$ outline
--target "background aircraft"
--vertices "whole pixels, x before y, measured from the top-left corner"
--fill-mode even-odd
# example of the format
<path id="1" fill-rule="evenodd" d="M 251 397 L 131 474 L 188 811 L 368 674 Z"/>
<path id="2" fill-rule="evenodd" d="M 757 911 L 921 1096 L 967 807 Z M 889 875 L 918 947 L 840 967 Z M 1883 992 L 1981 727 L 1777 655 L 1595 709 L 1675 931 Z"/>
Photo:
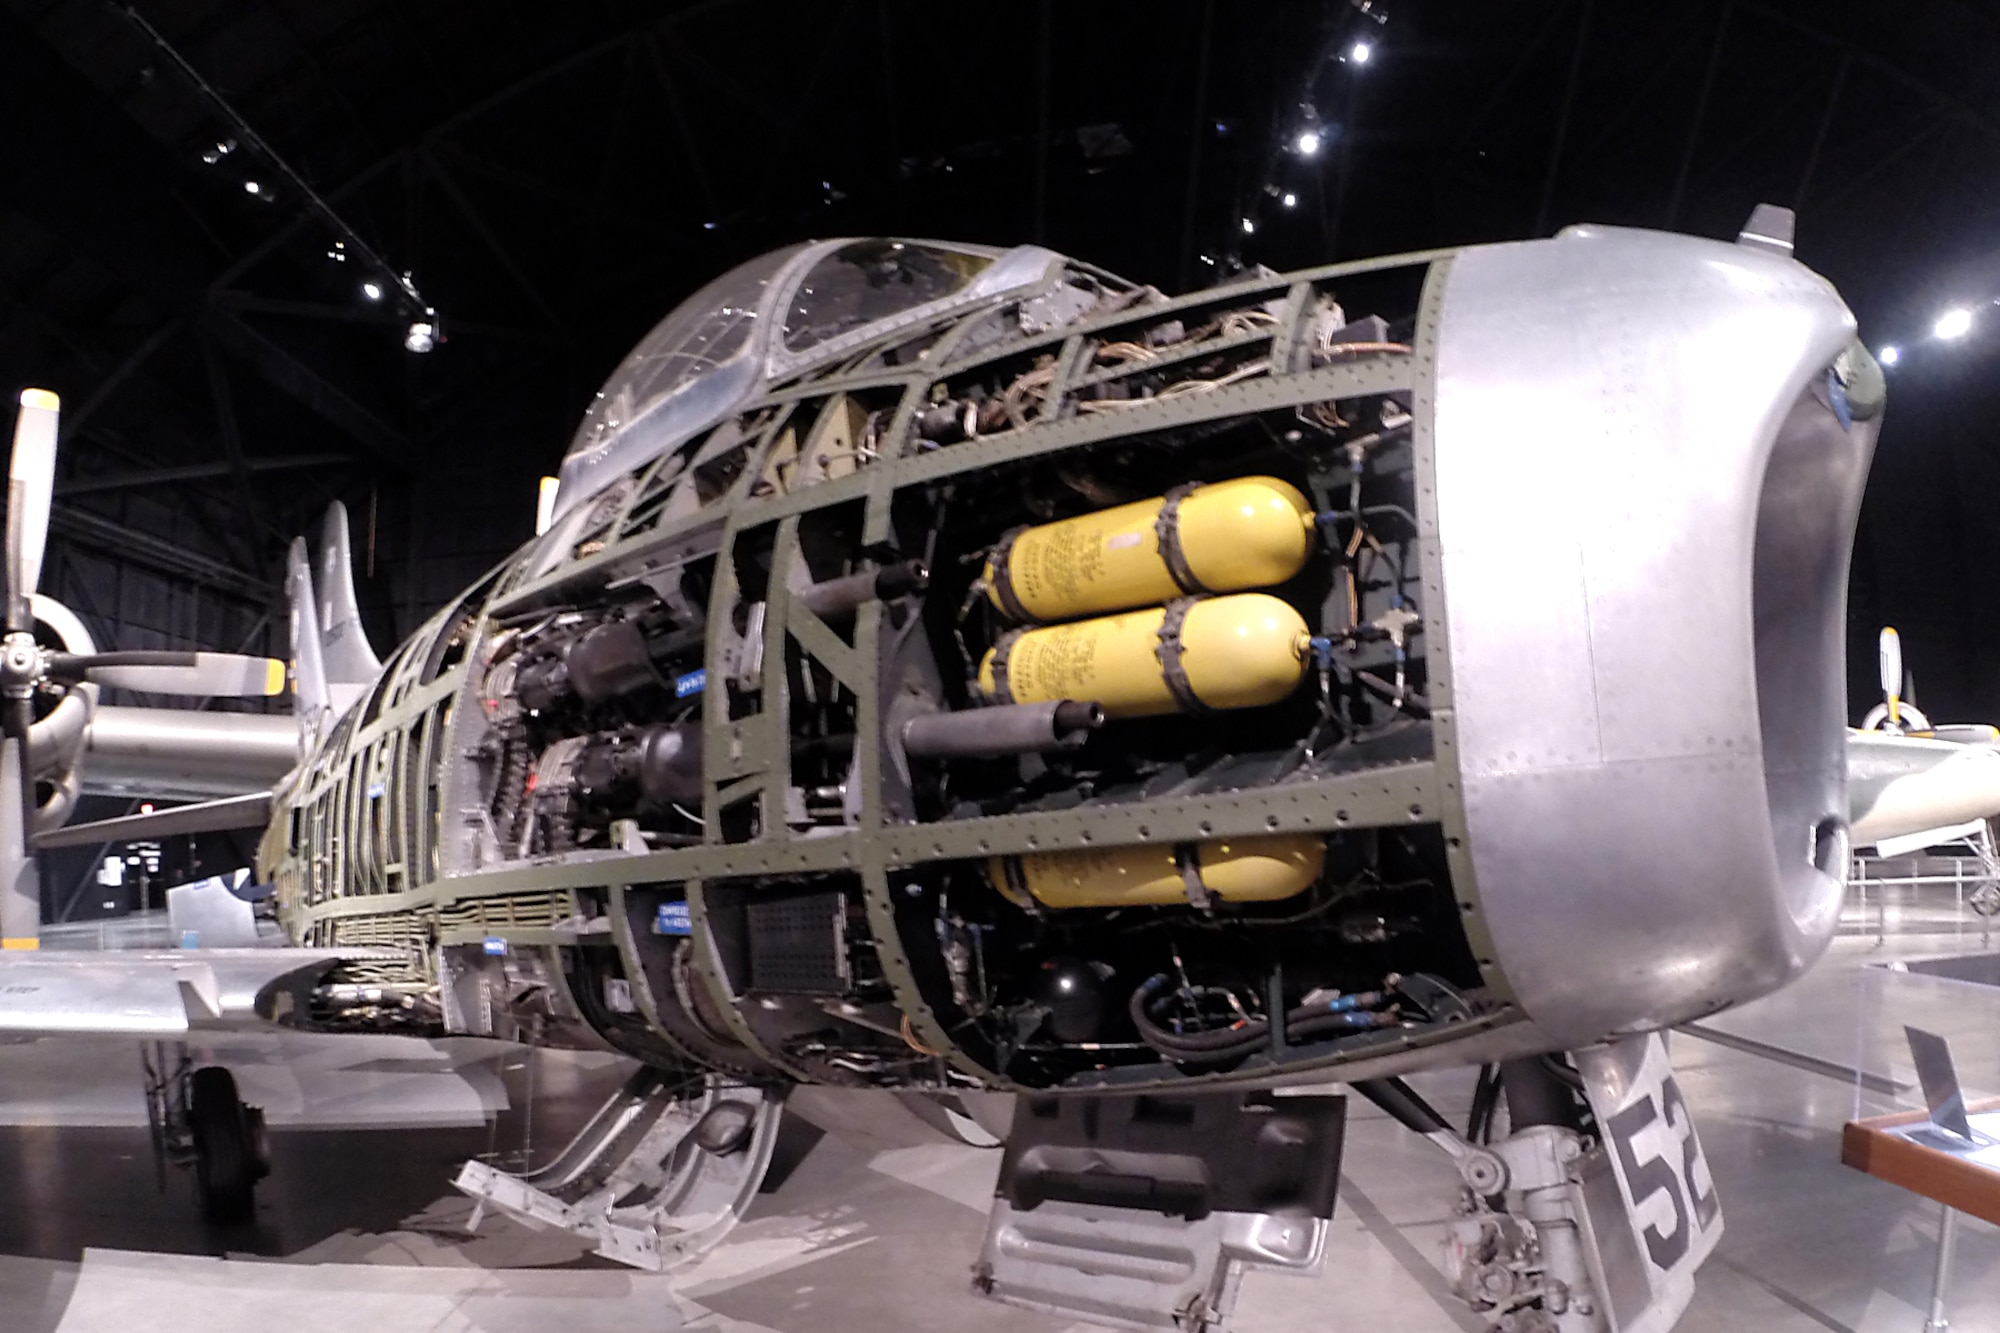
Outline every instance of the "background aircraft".
<path id="1" fill-rule="evenodd" d="M 378 664 L 357 633 L 337 516 L 316 565 L 295 545 L 290 567 L 300 761 L 271 791 L 40 836 L 40 844 L 268 823 L 257 861 L 291 945 L 78 961 L 18 956 L 0 980 L 0 1027 L 177 1034 L 268 1020 L 323 1031 L 463 1033 L 617 1048 L 643 1067 L 566 1153 L 525 1180 L 470 1163 L 459 1183 L 481 1200 L 592 1235 L 606 1255 L 658 1267 L 701 1252 L 741 1214 L 763 1174 L 786 1093 L 832 1119 L 884 1100 L 976 1120 L 1018 1096 L 977 1285 L 1001 1299 L 1108 1323 L 1223 1328 L 1241 1265 L 1315 1266 L 1335 1196 L 1345 1083 L 1454 1156 L 1463 1184 L 1449 1267 L 1470 1306 L 1511 1329 L 1668 1328 L 1722 1229 L 1714 1187 L 1657 1031 L 1776 989 L 1812 963 L 1833 933 L 1847 860 L 1840 624 L 1852 527 L 1883 401 L 1882 381 L 1833 289 L 1790 258 L 1790 214 L 1761 208 L 1735 246 L 1614 228 L 1250 278 L 1173 300 L 1052 252 L 879 239 L 801 244 L 732 270 L 667 317 L 610 378 L 576 434 L 542 533 Z M 197 694 L 271 685 L 268 663 L 38 648 L 30 617 L 54 405 L 30 398 L 10 485 L 7 751 L 8 937 L 31 936 L 25 828 L 60 814 L 22 775 L 61 789 L 80 749 L 45 767 L 36 729 L 118 671 Z M 259 1170 L 257 1121 L 219 1067 L 162 1079 L 217 1216 L 244 1210 Z M 1472 1063 L 1488 1067 L 1467 1133 L 1446 1125 L 1398 1075 Z"/>

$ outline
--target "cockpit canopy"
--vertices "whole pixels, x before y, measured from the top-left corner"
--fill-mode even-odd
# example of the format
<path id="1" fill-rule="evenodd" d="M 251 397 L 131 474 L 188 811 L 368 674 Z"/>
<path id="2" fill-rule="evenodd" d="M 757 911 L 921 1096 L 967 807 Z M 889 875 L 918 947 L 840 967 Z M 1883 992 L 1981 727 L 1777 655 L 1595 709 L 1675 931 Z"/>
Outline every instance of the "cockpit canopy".
<path id="1" fill-rule="evenodd" d="M 857 339 L 1039 281 L 1057 256 L 1034 246 L 1005 250 L 913 240 L 870 238 L 811 243 L 781 249 L 743 263 L 700 289 L 677 306 L 622 361 L 587 409 L 563 462 L 557 511 L 566 511 L 616 477 L 721 418 L 770 379 L 838 355 Z"/>
<path id="2" fill-rule="evenodd" d="M 994 253 L 949 249 L 928 243 L 866 239 L 848 242 L 819 259 L 805 275 L 787 305 L 783 332 L 786 351 L 801 352 L 845 333 L 957 293 L 993 263 Z"/>

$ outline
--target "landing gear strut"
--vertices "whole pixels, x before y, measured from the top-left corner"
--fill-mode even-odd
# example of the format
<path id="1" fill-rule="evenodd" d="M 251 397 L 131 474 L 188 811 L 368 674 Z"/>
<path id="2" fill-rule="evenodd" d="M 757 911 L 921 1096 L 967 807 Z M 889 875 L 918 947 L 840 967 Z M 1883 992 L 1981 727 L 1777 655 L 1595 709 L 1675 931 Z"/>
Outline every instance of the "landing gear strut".
<path id="1" fill-rule="evenodd" d="M 230 1070 L 219 1066 L 196 1067 L 185 1044 L 158 1043 L 144 1051 L 147 1102 L 160 1184 L 164 1190 L 166 1166 L 192 1167 L 202 1219 L 213 1225 L 232 1225 L 248 1221 L 253 1216 L 255 1183 L 270 1173 L 263 1110 L 243 1103 Z"/>

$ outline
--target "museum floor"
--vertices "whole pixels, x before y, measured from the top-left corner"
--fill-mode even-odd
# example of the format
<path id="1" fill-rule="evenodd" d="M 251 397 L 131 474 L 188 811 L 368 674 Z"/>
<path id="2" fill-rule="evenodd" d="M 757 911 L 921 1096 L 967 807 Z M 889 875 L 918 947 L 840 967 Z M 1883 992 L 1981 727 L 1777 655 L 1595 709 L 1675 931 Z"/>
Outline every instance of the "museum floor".
<path id="1" fill-rule="evenodd" d="M 868 1154 L 834 1137 L 792 1132 L 789 1170 L 727 1243 L 694 1269 L 666 1278 L 607 1265 L 568 1240 L 495 1219 L 467 1235 L 468 1206 L 445 1183 L 466 1155 L 545 1148 L 619 1072 L 608 1059 L 525 1055 L 492 1044 L 283 1038 L 230 1043 L 216 1052 L 271 1115 L 275 1168 L 250 1228 L 204 1230 L 184 1178 L 156 1182 L 131 1042 L 34 1042 L 0 1046 L 0 1329 L 8 1333 L 495 1333 L 705 1330 L 728 1333 L 948 1330 L 952 1333 L 1055 1333 L 1088 1328 L 990 1304 L 967 1287 L 998 1154 L 949 1144 Z M 1880 1089 L 1913 1082 L 1900 1025 L 1926 1025 L 1951 1037 L 1969 1091 L 2000 1092 L 2000 990 L 1880 966 L 1898 961 L 2000 950 L 1951 899 L 1880 890 L 1820 968 L 1788 991 L 1673 1038 L 1674 1057 L 1720 1186 L 1728 1230 L 1679 1329 L 1920 1333 L 1930 1286 L 1938 1208 L 1838 1164 L 1838 1127 L 1852 1116 L 1913 1104 L 1913 1094 L 1857 1088 L 1857 1067 Z M 1324 1273 L 1310 1280 L 1253 1273 L 1245 1282 L 1237 1327 L 1250 1333 L 1386 1328 L 1408 1333 L 1478 1327 L 1446 1289 L 1434 1259 L 1455 1178 L 1442 1156 L 1363 1105 L 1353 1109 L 1343 1186 Z M 1960 1331 L 2000 1330 L 2000 1230 L 1970 1219 L 1962 1225 L 1951 1322 Z M 1462 1118 L 1470 1076 L 1419 1079 L 1426 1093 Z"/>

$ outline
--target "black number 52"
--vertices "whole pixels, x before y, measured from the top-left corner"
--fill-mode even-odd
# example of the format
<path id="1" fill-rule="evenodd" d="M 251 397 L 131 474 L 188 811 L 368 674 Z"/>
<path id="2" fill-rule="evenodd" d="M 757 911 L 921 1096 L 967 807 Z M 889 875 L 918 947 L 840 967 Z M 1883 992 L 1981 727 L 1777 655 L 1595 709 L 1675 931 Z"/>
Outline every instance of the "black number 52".
<path id="1" fill-rule="evenodd" d="M 1643 1230 L 1643 1239 L 1652 1262 L 1662 1270 L 1671 1270 L 1687 1253 L 1692 1241 L 1688 1204 L 1692 1200 L 1700 1228 L 1707 1229 L 1720 1209 L 1712 1191 L 1703 1191 L 1693 1175 L 1698 1153 L 1692 1123 L 1675 1081 L 1669 1075 L 1660 1088 L 1670 1134 L 1684 1145 L 1679 1172 L 1662 1156 L 1640 1161 L 1635 1145 L 1637 1136 L 1662 1118 L 1650 1092 L 1609 1119 L 1606 1127 L 1632 1197 L 1634 1211 L 1657 1193 L 1665 1193 L 1674 1210 L 1674 1226 L 1668 1233 L 1649 1223 Z"/>

